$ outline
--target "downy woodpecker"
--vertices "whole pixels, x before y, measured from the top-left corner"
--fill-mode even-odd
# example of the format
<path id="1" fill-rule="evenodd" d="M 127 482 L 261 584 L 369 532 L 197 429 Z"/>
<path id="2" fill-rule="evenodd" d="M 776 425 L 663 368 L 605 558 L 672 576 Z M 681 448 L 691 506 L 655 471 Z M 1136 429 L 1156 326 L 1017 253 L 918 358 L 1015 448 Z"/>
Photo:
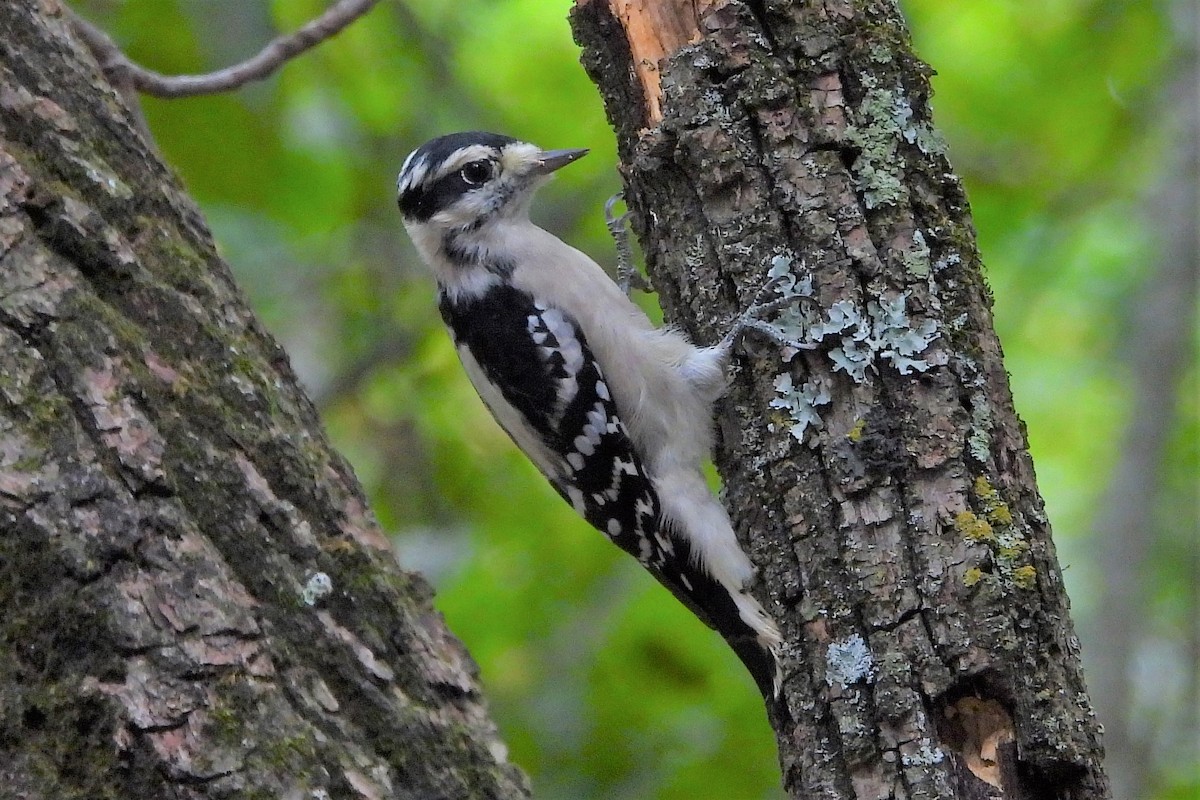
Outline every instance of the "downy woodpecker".
<path id="1" fill-rule="evenodd" d="M 439 308 L 469 379 L 499 424 L 581 516 L 644 566 L 702 620 L 726 638 L 767 698 L 779 695 L 779 629 L 748 589 L 755 569 L 739 545 L 725 509 L 709 489 L 701 468 L 712 447 L 713 404 L 725 389 L 730 352 L 738 335 L 765 306 L 752 306 L 718 345 L 698 348 L 671 327 L 657 328 L 592 259 L 529 221 L 529 209 L 535 193 L 554 171 L 584 156 L 588 150 L 549 150 L 494 133 L 466 132 L 438 137 L 409 154 L 398 176 L 398 202 L 407 232 L 437 278 Z"/>

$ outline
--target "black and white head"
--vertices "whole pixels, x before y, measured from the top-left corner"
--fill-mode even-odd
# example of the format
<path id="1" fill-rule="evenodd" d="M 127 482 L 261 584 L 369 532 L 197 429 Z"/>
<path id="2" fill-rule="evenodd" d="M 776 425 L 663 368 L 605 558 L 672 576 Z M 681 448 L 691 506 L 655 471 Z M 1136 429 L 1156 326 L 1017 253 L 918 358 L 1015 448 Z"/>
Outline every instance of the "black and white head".
<path id="1" fill-rule="evenodd" d="M 397 178 L 398 203 L 406 226 L 415 239 L 436 233 L 441 236 L 473 232 L 503 220 L 526 219 L 535 190 L 547 181 L 551 173 L 585 155 L 586 149 L 546 150 L 504 135 L 484 132 L 461 132 L 438 137 L 419 147 L 407 157 Z"/>

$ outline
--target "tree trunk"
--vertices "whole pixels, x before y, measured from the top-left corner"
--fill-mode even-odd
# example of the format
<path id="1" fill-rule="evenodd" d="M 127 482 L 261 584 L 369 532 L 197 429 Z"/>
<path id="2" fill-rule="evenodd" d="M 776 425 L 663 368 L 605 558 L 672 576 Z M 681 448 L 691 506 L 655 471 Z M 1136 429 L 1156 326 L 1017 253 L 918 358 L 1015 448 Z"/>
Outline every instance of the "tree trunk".
<path id="1" fill-rule="evenodd" d="M 966 199 L 930 119 L 928 69 L 914 54 L 895 3 L 579 0 L 572 19 L 585 66 L 599 87 L 618 137 L 628 200 L 667 316 L 705 343 L 720 337 L 722 322 L 747 303 L 769 273 L 783 277 L 796 306 L 782 313 L 778 328 L 796 341 L 791 349 L 750 341 L 718 424 L 724 441 L 717 454 L 730 509 L 760 570 L 761 595 L 780 619 L 789 645 L 783 699 L 768 710 L 778 738 L 786 790 L 795 798 L 1107 798 L 1098 730 L 1089 704 L 1063 585 L 1021 423 L 1014 413 Z"/>
<path id="2" fill-rule="evenodd" d="M 431 591 L 420 578 L 399 570 L 347 464 L 333 452 L 281 349 L 252 317 L 192 203 L 136 131 L 127 112 L 75 40 L 56 2 L 0 4 L 0 609 L 0 796 L 7 798 L 488 798 L 528 797 L 525 777 L 508 763 L 480 696 L 473 663 L 430 606 Z"/>

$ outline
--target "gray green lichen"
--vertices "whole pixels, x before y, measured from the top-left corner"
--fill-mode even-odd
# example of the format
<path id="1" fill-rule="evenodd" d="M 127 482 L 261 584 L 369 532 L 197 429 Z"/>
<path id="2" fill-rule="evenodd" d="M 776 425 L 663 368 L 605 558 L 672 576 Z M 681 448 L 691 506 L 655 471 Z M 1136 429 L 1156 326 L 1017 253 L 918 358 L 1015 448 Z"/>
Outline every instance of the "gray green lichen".
<path id="1" fill-rule="evenodd" d="M 856 110 L 854 121 L 846 130 L 846 139 L 860 151 L 852 169 L 858 190 L 862 193 L 867 209 L 901 205 L 907 198 L 902 159 L 899 150 L 901 140 L 914 145 L 924 153 L 932 155 L 944 154 L 946 147 L 944 140 L 928 121 L 914 121 L 912 105 L 901 87 L 890 89 L 881 88 L 869 74 L 863 78 L 865 96 Z"/>
<path id="2" fill-rule="evenodd" d="M 770 401 L 770 407 L 786 411 L 790 423 L 789 432 L 798 441 L 803 441 L 805 433 L 810 426 L 819 429 L 823 422 L 816 408 L 831 403 L 831 396 L 823 381 L 815 378 L 805 382 L 799 387 L 794 386 L 791 374 L 786 372 L 777 376 L 774 382 L 774 387 L 779 397 Z"/>
<path id="3" fill-rule="evenodd" d="M 855 633 L 843 640 L 832 642 L 826 651 L 826 681 L 830 686 L 839 685 L 847 687 L 861 680 L 870 681 L 875 675 L 874 658 L 866 642 L 861 635 Z"/>
<path id="4" fill-rule="evenodd" d="M 992 408 L 983 392 L 977 392 L 971 395 L 971 423 L 967 441 L 968 449 L 972 457 L 981 463 L 985 463 L 990 458 L 991 442 L 991 431 L 993 424 Z"/>
<path id="5" fill-rule="evenodd" d="M 333 581 L 326 572 L 317 572 L 310 576 L 301 592 L 301 598 L 305 605 L 313 606 L 333 592 Z"/>
<path id="6" fill-rule="evenodd" d="M 907 314 L 907 291 L 893 297 L 868 300 L 865 310 L 849 300 L 836 301 L 825 314 L 804 299 L 811 299 L 814 295 L 811 276 L 798 277 L 792 269 L 794 258 L 781 254 L 772 259 L 768 277 L 779 282 L 776 291 L 784 297 L 796 301 L 780 312 L 772 323 L 761 323 L 760 327 L 785 344 L 783 358 L 786 363 L 802 350 L 818 350 L 827 344 L 833 344 L 827 353 L 834 372 L 842 371 L 856 383 L 866 383 L 871 373 L 878 373 L 880 361 L 888 363 L 901 375 L 927 371 L 932 366 L 945 363 L 945 354 L 936 352 L 920 358 L 940 334 L 936 319 L 926 319 L 916 324 Z M 819 429 L 823 422 L 816 408 L 831 402 L 830 388 L 821 376 L 812 376 L 798 387 L 789 371 L 776 376 L 774 386 L 778 397 L 770 402 L 771 407 L 787 411 L 791 422 L 790 432 L 797 441 L 803 441 L 808 428 Z"/>

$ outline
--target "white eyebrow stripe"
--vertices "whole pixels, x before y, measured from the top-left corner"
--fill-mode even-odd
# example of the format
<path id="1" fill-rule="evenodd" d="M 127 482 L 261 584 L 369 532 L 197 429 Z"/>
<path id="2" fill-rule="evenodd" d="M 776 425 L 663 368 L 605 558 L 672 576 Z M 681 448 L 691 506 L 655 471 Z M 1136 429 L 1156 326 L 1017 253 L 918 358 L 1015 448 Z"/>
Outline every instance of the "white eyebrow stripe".
<path id="1" fill-rule="evenodd" d="M 443 161 L 436 176 L 438 178 L 457 170 L 466 164 L 473 161 L 495 159 L 498 154 L 494 148 L 479 144 L 474 144 L 458 149 Z"/>

